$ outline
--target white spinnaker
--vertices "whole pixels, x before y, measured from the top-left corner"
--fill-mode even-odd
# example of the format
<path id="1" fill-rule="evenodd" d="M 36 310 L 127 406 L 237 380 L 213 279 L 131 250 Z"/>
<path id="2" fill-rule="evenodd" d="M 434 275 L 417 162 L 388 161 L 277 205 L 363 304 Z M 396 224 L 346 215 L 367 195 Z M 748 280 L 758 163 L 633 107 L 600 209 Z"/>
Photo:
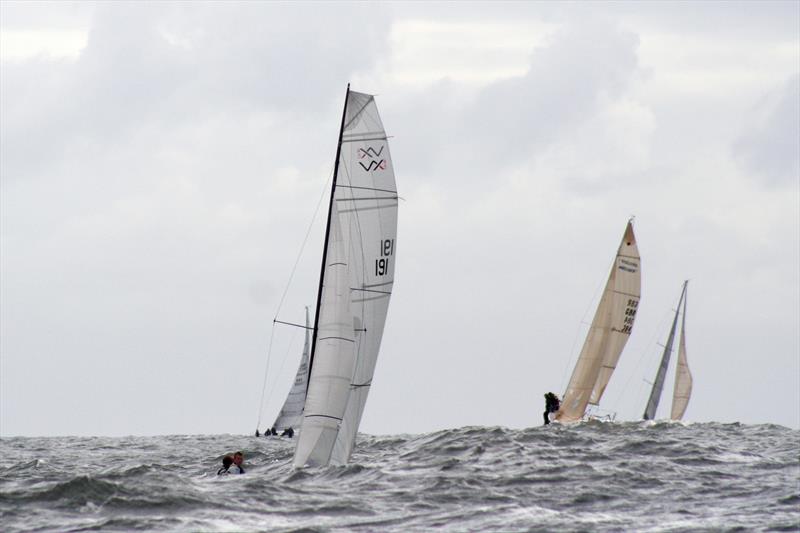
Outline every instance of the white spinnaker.
<path id="1" fill-rule="evenodd" d="M 330 231 L 317 333 L 315 355 L 311 371 L 303 416 L 302 428 L 295 452 L 294 467 L 327 465 L 330 460 L 331 452 L 339 431 L 339 424 L 344 416 L 355 360 L 353 325 L 353 317 L 350 311 L 350 278 L 345 246 L 334 202 L 332 207 Z"/>
<path id="2" fill-rule="evenodd" d="M 641 285 L 640 258 L 632 224 L 629 220 L 617 253 L 612 269 L 583 347 L 575 367 L 556 418 L 562 421 L 576 421 L 582 418 L 589 403 L 598 404 L 612 374 L 621 353 L 631 333 L 640 298 Z"/>
<path id="3" fill-rule="evenodd" d="M 278 415 L 272 427 L 280 431 L 290 428 L 296 431 L 300 428 L 302 421 L 302 416 L 305 403 L 306 393 L 308 381 L 308 364 L 310 348 L 310 324 L 308 308 L 306 307 L 305 313 L 306 313 L 305 321 L 306 329 L 304 346 L 300 362 L 293 385 L 288 394 L 283 406 Z"/>
<path id="4" fill-rule="evenodd" d="M 379 350 L 394 280 L 398 199 L 386 135 L 372 95 L 349 91 L 346 103 L 331 220 L 331 241 L 334 222 L 341 236 L 342 261 L 346 262 L 349 295 L 346 308 L 337 304 L 335 312 L 343 314 L 341 322 L 350 324 L 351 352 L 350 374 L 346 383 L 338 378 L 334 386 L 328 387 L 331 398 L 337 404 L 344 398 L 342 415 L 312 416 L 323 408 L 316 404 L 312 412 L 312 392 L 319 388 L 317 377 L 323 333 L 317 332 L 317 344 L 313 358 L 302 432 L 295 455 L 295 467 L 347 463 L 351 454 L 372 379 Z M 320 305 L 320 329 L 323 324 L 322 315 L 333 303 L 323 298 Z M 327 292 L 330 273 L 326 270 L 322 289 Z M 324 430 L 309 431 L 309 423 L 325 426 Z M 349 355 L 341 350 L 335 356 L 345 358 Z M 332 254 L 330 242 L 328 256 Z"/>
<path id="5" fill-rule="evenodd" d="M 686 353 L 685 328 L 686 316 L 686 308 L 687 302 L 685 296 L 683 306 L 683 312 L 679 345 L 678 359 L 676 368 L 671 415 L 671 420 L 681 420 L 684 414 L 690 398 L 692 390 L 693 380 L 688 364 Z"/>
<path id="6" fill-rule="evenodd" d="M 394 282 L 398 200 L 393 166 L 385 131 L 373 96 L 350 91 L 344 126 L 335 201 L 350 264 L 351 309 L 354 325 L 356 359 L 347 406 L 330 461 L 335 464 L 346 464 L 350 458 L 374 373 Z"/>

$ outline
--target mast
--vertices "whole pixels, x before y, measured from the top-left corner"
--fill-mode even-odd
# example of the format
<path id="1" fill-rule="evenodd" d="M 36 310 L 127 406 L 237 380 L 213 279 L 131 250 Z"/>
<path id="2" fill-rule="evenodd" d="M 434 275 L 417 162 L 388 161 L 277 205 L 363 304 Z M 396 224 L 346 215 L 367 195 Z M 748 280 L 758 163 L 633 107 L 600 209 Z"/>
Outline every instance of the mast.
<path id="1" fill-rule="evenodd" d="M 330 232 L 332 208 L 337 181 L 339 162 L 341 152 L 343 132 L 347 110 L 347 105 L 350 89 L 350 84 L 348 83 L 345 97 L 335 160 L 329 204 L 320 273 L 318 290 L 312 339 L 312 343 L 308 367 L 308 376 L 310 376 L 315 354 L 317 338 L 319 317 L 322 298 L 323 286 Z M 306 396 L 308 392 L 308 382 L 306 388 Z"/>
<path id="2" fill-rule="evenodd" d="M 655 418 L 656 412 L 660 399 L 671 355 L 674 338 L 677 326 L 678 318 L 686 291 L 688 281 L 684 281 L 682 290 L 669 335 L 664 350 L 661 361 L 643 416 L 643 420 L 651 420 Z"/>

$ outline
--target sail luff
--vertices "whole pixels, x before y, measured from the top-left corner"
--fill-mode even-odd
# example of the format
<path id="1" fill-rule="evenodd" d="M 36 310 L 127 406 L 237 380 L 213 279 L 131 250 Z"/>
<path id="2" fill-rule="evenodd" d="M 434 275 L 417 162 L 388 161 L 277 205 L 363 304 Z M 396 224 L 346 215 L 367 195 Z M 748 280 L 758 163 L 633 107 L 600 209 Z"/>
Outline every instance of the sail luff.
<path id="1" fill-rule="evenodd" d="M 579 357 L 572 374 L 556 418 L 562 421 L 577 421 L 583 417 L 589 403 L 598 404 L 632 329 L 640 298 L 641 273 L 640 268 L 640 258 L 631 220 L 629 221 L 618 249 L 608 280 Z"/>
<path id="2" fill-rule="evenodd" d="M 662 392 L 667 370 L 671 356 L 673 344 L 678 322 L 678 318 L 686 289 L 685 282 L 680 297 L 675 313 L 667 341 L 665 345 L 661 360 L 643 416 L 643 420 L 651 420 L 655 418 L 656 413 Z"/>
<path id="3" fill-rule="evenodd" d="M 315 356 L 318 332 L 318 327 L 327 259 L 333 207 L 338 175 L 339 162 L 340 158 L 345 121 L 347 114 L 347 105 L 349 98 L 350 88 L 350 84 L 348 83 L 345 97 L 335 159 L 331 188 L 322 257 L 318 288 L 317 300 L 315 310 L 314 329 L 312 337 L 312 342 L 309 360 L 309 375 L 310 375 Z"/>
<path id="4" fill-rule="evenodd" d="M 683 314 L 681 324 L 681 330 L 679 340 L 678 362 L 676 368 L 671 415 L 671 420 L 680 420 L 682 419 L 691 396 L 693 380 L 688 364 L 686 352 L 685 327 L 686 319 L 686 311 L 688 295 L 685 295 L 683 305 Z M 684 286 L 684 291 L 686 291 L 686 287 L 687 281 Z"/>

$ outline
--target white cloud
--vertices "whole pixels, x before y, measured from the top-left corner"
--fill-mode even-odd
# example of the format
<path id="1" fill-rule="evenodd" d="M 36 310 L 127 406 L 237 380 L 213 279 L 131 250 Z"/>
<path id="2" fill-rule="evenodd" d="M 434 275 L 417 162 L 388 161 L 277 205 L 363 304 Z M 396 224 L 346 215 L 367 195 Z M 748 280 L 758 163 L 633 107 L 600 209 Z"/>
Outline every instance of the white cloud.
<path id="1" fill-rule="evenodd" d="M 0 32 L 0 61 L 19 61 L 42 56 L 57 59 L 64 58 L 76 60 L 87 44 L 88 36 L 86 31 L 78 30 L 8 30 Z"/>

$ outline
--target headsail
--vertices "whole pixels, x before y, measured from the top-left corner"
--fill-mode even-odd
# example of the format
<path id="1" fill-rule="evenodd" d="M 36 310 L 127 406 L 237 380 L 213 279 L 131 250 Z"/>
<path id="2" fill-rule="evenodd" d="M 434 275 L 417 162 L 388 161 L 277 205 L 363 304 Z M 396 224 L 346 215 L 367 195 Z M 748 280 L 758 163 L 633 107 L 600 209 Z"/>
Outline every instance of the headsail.
<path id="1" fill-rule="evenodd" d="M 305 320 L 306 331 L 303 351 L 294 382 L 280 411 L 272 427 L 280 431 L 290 428 L 296 431 L 300 428 L 302 420 L 302 416 L 305 400 L 308 381 L 308 367 L 310 348 L 310 323 L 308 309 L 307 306 L 305 311 L 306 315 Z"/>
<path id="2" fill-rule="evenodd" d="M 683 300 L 685 295 L 687 282 L 684 282 L 683 288 L 681 294 L 667 341 L 665 345 L 660 365 L 657 372 L 643 416 L 644 420 L 651 420 L 655 418 L 656 413 L 662 392 L 667 370 L 671 356 L 675 333 L 677 328 L 678 318 Z"/>
<path id="3" fill-rule="evenodd" d="M 679 341 L 678 359 L 675 376 L 675 380 L 671 413 L 671 420 L 681 420 L 684 414 L 691 395 L 693 382 L 692 376 L 688 366 L 686 352 L 685 329 L 686 315 L 687 297 L 684 295 L 683 312 L 681 330 Z"/>
<path id="4" fill-rule="evenodd" d="M 351 454 L 374 372 L 394 281 L 398 199 L 393 168 L 386 136 L 373 96 L 348 90 L 344 112 L 332 195 L 329 238 L 334 239 L 333 226 L 340 232 L 342 260 L 345 264 L 349 292 L 347 305 L 326 311 L 340 324 L 349 324 L 350 334 L 349 353 L 326 354 L 320 346 L 312 347 L 310 378 L 302 432 L 295 455 L 294 466 L 347 463 Z M 308 425 L 314 413 L 321 410 L 325 395 L 333 395 L 336 406 L 343 397 L 344 404 L 340 415 L 327 407 L 326 432 L 308 432 Z M 325 385 L 327 360 L 334 358 L 340 360 L 336 367 L 338 376 L 348 371 L 347 380 L 336 380 L 335 387 Z M 320 302 L 319 329 L 316 334 L 316 343 L 322 342 L 323 312 L 333 304 L 323 298 Z M 322 276 L 321 285 L 327 290 L 330 275 L 326 269 Z M 329 244 L 328 257 L 333 253 Z"/>
<path id="5" fill-rule="evenodd" d="M 562 421 L 576 421 L 582 418 L 589 403 L 598 404 L 631 332 L 640 299 L 641 277 L 639 253 L 631 221 L 629 221 L 618 249 L 612 269 L 583 347 L 575 367 L 556 418 Z"/>

